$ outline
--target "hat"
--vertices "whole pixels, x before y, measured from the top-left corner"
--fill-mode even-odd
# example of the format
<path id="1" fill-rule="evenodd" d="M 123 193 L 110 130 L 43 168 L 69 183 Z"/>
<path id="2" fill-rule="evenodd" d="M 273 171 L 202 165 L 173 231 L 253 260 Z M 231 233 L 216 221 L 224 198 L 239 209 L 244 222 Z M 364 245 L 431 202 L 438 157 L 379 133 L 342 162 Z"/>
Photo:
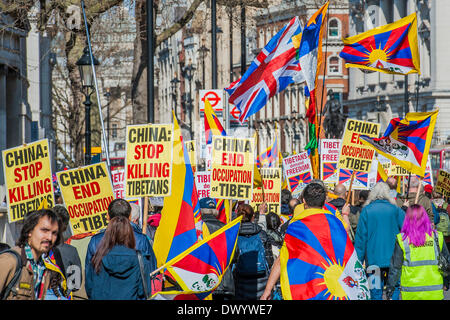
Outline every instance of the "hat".
<path id="1" fill-rule="evenodd" d="M 159 213 L 155 213 L 157 214 L 153 214 L 148 217 L 147 223 L 152 226 L 158 227 L 161 219 L 161 214 Z"/>
<path id="2" fill-rule="evenodd" d="M 207 198 L 203 198 L 199 201 L 200 203 L 200 208 L 216 208 L 216 204 L 214 200 L 212 198 L 206 197 Z"/>
<path id="3" fill-rule="evenodd" d="M 428 184 L 424 186 L 424 191 L 427 193 L 432 193 L 433 189 L 434 188 L 430 185 Z"/>

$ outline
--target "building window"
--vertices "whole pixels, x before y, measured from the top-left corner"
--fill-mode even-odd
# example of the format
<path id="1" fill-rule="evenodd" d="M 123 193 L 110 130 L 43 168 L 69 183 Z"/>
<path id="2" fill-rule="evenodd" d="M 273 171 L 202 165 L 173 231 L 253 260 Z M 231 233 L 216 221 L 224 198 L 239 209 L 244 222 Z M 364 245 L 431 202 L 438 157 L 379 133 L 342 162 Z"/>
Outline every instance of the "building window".
<path id="1" fill-rule="evenodd" d="M 339 74 L 341 73 L 340 66 L 340 61 L 339 57 L 335 56 L 330 56 L 328 62 L 328 73 L 331 74 Z"/>
<path id="2" fill-rule="evenodd" d="M 328 37 L 333 38 L 338 38 L 340 35 L 340 24 L 338 19 L 336 18 L 334 18 L 330 20 L 328 26 Z"/>
<path id="3" fill-rule="evenodd" d="M 117 138 L 117 131 L 118 127 L 116 123 L 113 123 L 112 126 L 112 133 L 111 135 L 113 139 Z"/>

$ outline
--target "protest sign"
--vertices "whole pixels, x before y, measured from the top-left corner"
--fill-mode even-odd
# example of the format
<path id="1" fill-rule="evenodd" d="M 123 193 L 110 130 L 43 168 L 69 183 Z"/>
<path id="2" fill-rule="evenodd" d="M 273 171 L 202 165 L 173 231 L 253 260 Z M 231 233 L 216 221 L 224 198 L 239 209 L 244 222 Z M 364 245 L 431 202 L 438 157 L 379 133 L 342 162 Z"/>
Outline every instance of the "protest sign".
<path id="1" fill-rule="evenodd" d="M 111 171 L 111 178 L 113 186 L 115 200 L 116 199 L 125 197 L 125 187 L 124 183 L 125 181 L 124 177 L 125 175 L 125 171 L 124 169 L 121 169 L 117 170 Z"/>
<path id="2" fill-rule="evenodd" d="M 48 140 L 44 139 L 25 145 L 20 146 L 2 151 L 3 161 L 4 180 L 6 185 L 6 196 L 8 212 L 8 219 L 10 223 L 22 220 L 26 213 L 37 210 L 44 199 L 47 201 L 48 206 L 52 207 L 55 203 L 54 199 Z"/>
<path id="3" fill-rule="evenodd" d="M 112 183 L 105 162 L 99 163 L 65 171 L 57 172 L 57 177 L 61 190 L 61 194 L 69 214 L 73 235 L 89 232 L 94 232 L 107 226 L 107 214 L 109 205 L 114 198 Z"/>
<path id="4" fill-rule="evenodd" d="M 365 172 L 363 172 L 355 171 L 353 182 L 352 183 L 351 179 L 353 172 L 353 170 L 345 169 L 339 169 L 338 182 L 339 184 L 343 184 L 347 189 L 348 190 L 350 190 L 350 183 L 351 185 L 351 189 L 356 190 L 363 190 L 368 189 L 369 185 L 369 173 Z"/>
<path id="5" fill-rule="evenodd" d="M 409 174 L 410 172 L 406 169 L 397 164 L 393 161 L 391 161 L 391 165 L 389 173 L 389 176 L 409 176 Z"/>
<path id="6" fill-rule="evenodd" d="M 267 204 L 267 212 L 273 212 L 279 215 L 281 214 L 280 201 L 281 193 L 282 175 L 281 168 L 260 168 L 260 173 L 263 180 L 263 185 L 264 189 L 260 187 L 253 189 L 253 193 L 252 200 L 250 204 L 256 212 L 259 210 L 259 206 L 264 200 Z"/>
<path id="7" fill-rule="evenodd" d="M 173 146 L 173 124 L 149 124 L 147 125 L 135 125 L 127 126 L 126 145 L 125 182 L 125 196 L 130 198 L 152 196 L 169 196 L 171 193 L 171 186 Z"/>
<path id="8" fill-rule="evenodd" d="M 195 175 L 195 180 L 197 191 L 197 192 L 199 199 L 207 197 L 210 197 L 210 180 L 211 172 L 209 171 L 197 171 Z"/>
<path id="9" fill-rule="evenodd" d="M 450 197 L 450 175 L 447 171 L 440 169 L 438 175 L 437 180 L 435 186 L 435 191 L 441 194 L 446 197 Z"/>
<path id="10" fill-rule="evenodd" d="M 194 174 L 195 174 L 197 167 L 197 162 L 196 145 L 195 140 L 184 141 L 185 145 L 185 147 L 188 154 L 192 169 Z"/>
<path id="11" fill-rule="evenodd" d="M 222 199 L 251 200 L 253 187 L 254 163 L 254 149 L 255 143 L 253 138 L 240 138 L 221 136 L 213 136 L 212 147 L 212 159 L 211 182 L 211 188 L 210 197 Z"/>
<path id="12" fill-rule="evenodd" d="M 375 153 L 375 149 L 365 145 L 360 142 L 359 137 L 361 135 L 365 135 L 374 138 L 378 138 L 380 126 L 379 124 L 352 119 L 347 119 L 341 145 L 338 163 L 338 168 L 355 170 L 356 171 L 369 173 Z"/>
<path id="13" fill-rule="evenodd" d="M 293 197 L 298 196 L 306 186 L 312 179 L 312 169 L 310 159 L 308 155 L 307 151 L 301 153 L 290 156 L 283 159 L 283 166 L 284 174 L 287 180 L 289 188 L 291 192 Z"/>
<path id="14" fill-rule="evenodd" d="M 322 181 L 326 184 L 332 184 L 337 182 L 338 178 L 337 164 L 339 156 L 340 146 L 341 140 L 337 139 L 320 139 L 320 148 L 319 155 L 320 153 L 321 173 Z"/>

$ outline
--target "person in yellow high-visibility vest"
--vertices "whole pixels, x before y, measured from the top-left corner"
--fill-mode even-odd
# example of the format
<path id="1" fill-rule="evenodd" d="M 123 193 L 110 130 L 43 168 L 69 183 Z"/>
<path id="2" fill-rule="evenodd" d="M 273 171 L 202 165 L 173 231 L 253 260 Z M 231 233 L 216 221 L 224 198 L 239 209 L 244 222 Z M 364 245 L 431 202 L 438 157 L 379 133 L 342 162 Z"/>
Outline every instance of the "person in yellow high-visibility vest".
<path id="1" fill-rule="evenodd" d="M 438 259 L 439 253 L 450 263 L 450 258 L 448 250 L 443 241 L 443 237 L 442 233 L 434 230 L 426 211 L 421 205 L 413 204 L 407 209 L 405 218 L 401 233 L 397 235 L 396 243 L 390 266 L 386 294 L 387 300 L 391 297 L 396 283 L 400 280 L 400 289 L 402 300 L 441 300 L 445 297 L 443 293 L 444 287 L 444 279 L 438 268 Z"/>

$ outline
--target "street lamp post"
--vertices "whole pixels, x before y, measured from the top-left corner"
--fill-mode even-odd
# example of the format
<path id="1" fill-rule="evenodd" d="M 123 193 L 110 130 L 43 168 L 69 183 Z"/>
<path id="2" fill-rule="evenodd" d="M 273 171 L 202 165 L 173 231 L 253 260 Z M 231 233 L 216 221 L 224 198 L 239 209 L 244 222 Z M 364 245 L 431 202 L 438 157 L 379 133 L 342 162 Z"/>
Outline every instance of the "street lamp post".
<path id="1" fill-rule="evenodd" d="M 175 72 L 174 77 L 170 82 L 171 82 L 172 96 L 174 105 L 174 109 L 175 117 L 177 114 L 177 94 L 176 90 L 177 84 L 181 81 L 177 78 L 177 74 Z"/>
<path id="2" fill-rule="evenodd" d="M 193 73 L 196 69 L 192 64 L 190 59 L 189 58 L 189 63 L 184 69 L 184 76 L 189 82 L 189 96 L 188 105 L 189 111 L 190 127 L 189 131 L 190 133 L 191 139 L 193 139 L 192 122 L 192 109 L 193 105 L 192 92 L 192 83 Z"/>
<path id="3" fill-rule="evenodd" d="M 202 63 L 202 86 L 204 90 L 206 86 L 205 83 L 205 58 L 206 54 L 209 50 L 203 43 L 202 45 L 198 50 L 199 53 L 200 51 Z"/>
<path id="4" fill-rule="evenodd" d="M 85 97 L 84 106 L 85 104 L 85 165 L 89 165 L 91 161 L 91 130 L 90 111 L 92 103 L 91 102 L 90 97 L 93 92 L 94 84 L 94 78 L 92 69 L 91 62 L 88 45 L 83 49 L 83 54 L 81 57 L 75 64 L 78 65 L 82 83 L 82 92 Z M 93 65 L 99 65 L 98 60 L 93 56 Z"/>

